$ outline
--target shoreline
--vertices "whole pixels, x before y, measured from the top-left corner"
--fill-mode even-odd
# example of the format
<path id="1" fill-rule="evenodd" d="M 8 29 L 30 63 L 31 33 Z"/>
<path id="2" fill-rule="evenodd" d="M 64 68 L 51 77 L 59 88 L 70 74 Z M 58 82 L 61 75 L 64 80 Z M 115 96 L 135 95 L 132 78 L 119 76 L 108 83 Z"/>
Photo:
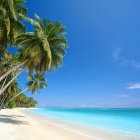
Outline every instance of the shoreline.
<path id="1" fill-rule="evenodd" d="M 76 140 L 74 139 L 83 140 L 136 140 L 140 139 L 140 137 L 138 138 L 133 136 L 127 135 L 123 135 L 120 133 L 113 133 L 109 131 L 93 128 L 92 129 L 84 126 L 71 124 L 71 123 L 64 122 L 48 118 L 40 116 L 30 112 L 26 112 L 26 110 L 28 111 L 29 109 L 20 108 L 22 109 L 17 108 L 19 109 L 9 109 L 1 110 L 0 113 L 0 139 L 4 140 L 27 140 L 25 139 L 32 140 Z M 6 138 L 8 135 L 8 139 Z"/>
<path id="2" fill-rule="evenodd" d="M 76 133 L 83 136 L 93 139 L 100 140 L 134 140 L 138 138 L 140 139 L 140 135 L 134 134 L 133 133 L 131 134 L 126 132 L 114 131 L 110 129 L 102 128 L 87 126 L 79 124 L 76 124 L 71 122 L 59 120 L 52 118 L 47 117 L 45 116 L 39 115 L 35 113 L 29 112 L 26 113 L 30 115 L 31 115 L 31 116 L 41 120 L 42 122 L 56 126 L 61 127 L 59 128 L 65 129 L 74 133 Z"/>

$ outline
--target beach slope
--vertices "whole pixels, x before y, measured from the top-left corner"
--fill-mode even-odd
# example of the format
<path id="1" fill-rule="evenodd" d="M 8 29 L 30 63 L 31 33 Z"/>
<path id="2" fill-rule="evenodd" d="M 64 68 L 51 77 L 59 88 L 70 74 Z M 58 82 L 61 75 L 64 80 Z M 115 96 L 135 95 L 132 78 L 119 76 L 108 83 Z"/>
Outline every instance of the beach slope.
<path id="1" fill-rule="evenodd" d="M 0 111 L 0 140 L 95 140 L 70 131 L 54 125 L 49 124 L 45 124 L 38 119 L 40 118 L 35 118 L 23 112 L 22 109 L 6 109 Z"/>

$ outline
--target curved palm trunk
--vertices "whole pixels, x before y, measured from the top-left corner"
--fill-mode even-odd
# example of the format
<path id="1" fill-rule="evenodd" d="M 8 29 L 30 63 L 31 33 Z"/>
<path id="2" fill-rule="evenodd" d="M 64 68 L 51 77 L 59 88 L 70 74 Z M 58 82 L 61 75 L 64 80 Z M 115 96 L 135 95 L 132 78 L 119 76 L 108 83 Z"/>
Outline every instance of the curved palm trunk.
<path id="1" fill-rule="evenodd" d="M 4 96 L 0 106 L 0 111 L 2 109 L 4 101 L 5 101 L 5 100 Z"/>
<path id="2" fill-rule="evenodd" d="M 5 107 L 7 107 L 8 104 L 15 99 L 20 95 L 28 90 L 30 88 L 27 88 L 21 91 L 21 92 L 17 94 L 7 102 L 4 106 Z"/>
<path id="3" fill-rule="evenodd" d="M 8 71 L 0 77 L 0 81 L 1 81 L 12 72 L 16 70 L 18 68 L 19 68 L 24 65 L 27 61 L 27 60 L 14 67 Z"/>
<path id="4" fill-rule="evenodd" d="M 6 99 L 6 98 L 8 95 L 5 97 L 3 97 L 3 100 L 0 106 L 0 110 L 3 109 L 4 106 L 3 106 Z"/>
<path id="5" fill-rule="evenodd" d="M 0 101 L 0 111 L 2 108 L 1 107 L 4 101 L 4 95 Z"/>
<path id="6" fill-rule="evenodd" d="M 21 71 L 11 79 L 1 90 L 0 88 L 0 95 L 4 92 L 11 83 L 19 76 L 22 71 Z M 23 72 L 25 70 L 24 68 Z"/>
<path id="7" fill-rule="evenodd" d="M 7 77 L 6 77 L 1 88 L 2 89 L 3 88 L 5 83 L 7 79 Z"/>

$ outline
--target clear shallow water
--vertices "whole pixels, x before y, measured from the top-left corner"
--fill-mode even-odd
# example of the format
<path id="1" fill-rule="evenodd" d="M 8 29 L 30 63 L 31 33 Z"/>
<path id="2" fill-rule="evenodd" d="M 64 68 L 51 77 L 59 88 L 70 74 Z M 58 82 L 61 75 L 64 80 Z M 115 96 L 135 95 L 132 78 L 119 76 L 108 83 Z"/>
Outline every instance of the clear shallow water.
<path id="1" fill-rule="evenodd" d="M 77 124 L 81 124 L 86 126 L 102 128 L 109 129 L 115 131 L 128 133 L 132 134 L 136 134 L 140 135 L 140 109 L 84 109 L 74 108 L 70 109 L 62 108 L 41 108 L 39 109 L 35 109 L 31 110 L 32 113 L 36 113 L 36 114 L 64 121 L 71 122 Z"/>

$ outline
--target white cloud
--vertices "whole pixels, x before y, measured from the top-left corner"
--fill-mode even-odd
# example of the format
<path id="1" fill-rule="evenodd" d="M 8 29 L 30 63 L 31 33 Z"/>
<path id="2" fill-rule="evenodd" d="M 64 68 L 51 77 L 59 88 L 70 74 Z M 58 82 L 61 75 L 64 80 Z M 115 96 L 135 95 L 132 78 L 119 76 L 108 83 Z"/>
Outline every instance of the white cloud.
<path id="1" fill-rule="evenodd" d="M 119 65 L 124 66 L 130 67 L 136 69 L 140 69 L 140 62 L 138 62 L 134 60 L 128 59 L 122 56 L 120 56 L 120 55 L 122 51 L 123 50 L 119 47 L 117 47 L 113 49 L 112 56 L 113 60 L 115 60 Z"/>
<path id="2" fill-rule="evenodd" d="M 140 89 L 140 83 L 131 83 L 133 84 L 129 84 L 127 88 L 128 89 Z"/>
<path id="3" fill-rule="evenodd" d="M 115 61 L 119 60 L 120 55 L 121 51 L 121 48 L 117 47 L 119 48 L 115 48 L 112 53 L 112 56 Z"/>

